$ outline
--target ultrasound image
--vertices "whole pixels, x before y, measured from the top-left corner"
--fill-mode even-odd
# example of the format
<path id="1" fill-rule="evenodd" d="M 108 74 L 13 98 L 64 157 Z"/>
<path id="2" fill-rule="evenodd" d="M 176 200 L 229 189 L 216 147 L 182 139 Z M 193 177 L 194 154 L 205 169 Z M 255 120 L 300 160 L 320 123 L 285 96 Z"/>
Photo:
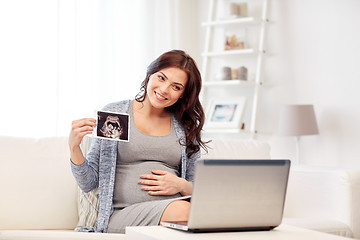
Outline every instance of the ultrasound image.
<path id="1" fill-rule="evenodd" d="M 128 132 L 129 134 L 128 128 L 129 116 L 126 114 L 111 113 L 109 112 L 98 111 L 98 123 L 97 136 L 100 137 L 109 139 L 118 140 L 128 141 L 129 139 Z"/>

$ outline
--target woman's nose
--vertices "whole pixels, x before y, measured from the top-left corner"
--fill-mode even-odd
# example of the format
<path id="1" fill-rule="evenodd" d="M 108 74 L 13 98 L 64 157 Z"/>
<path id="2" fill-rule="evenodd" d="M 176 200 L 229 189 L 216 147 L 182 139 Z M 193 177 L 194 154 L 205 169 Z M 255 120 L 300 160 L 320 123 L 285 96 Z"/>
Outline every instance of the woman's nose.
<path id="1" fill-rule="evenodd" d="M 165 94 L 166 93 L 167 94 L 169 90 L 170 86 L 170 84 L 166 83 L 164 83 L 161 87 L 161 89 L 160 87 L 161 92 Z"/>

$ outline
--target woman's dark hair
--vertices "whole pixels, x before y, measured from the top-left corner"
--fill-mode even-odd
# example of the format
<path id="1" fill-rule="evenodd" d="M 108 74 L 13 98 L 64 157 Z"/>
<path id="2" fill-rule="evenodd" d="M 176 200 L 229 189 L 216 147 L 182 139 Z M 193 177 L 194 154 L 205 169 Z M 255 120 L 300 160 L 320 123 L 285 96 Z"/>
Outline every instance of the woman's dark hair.
<path id="1" fill-rule="evenodd" d="M 176 116 L 185 130 L 186 137 L 185 144 L 188 150 L 188 158 L 200 149 L 200 145 L 204 150 L 208 150 L 205 145 L 206 143 L 201 140 L 201 135 L 200 133 L 204 124 L 205 119 L 205 115 L 199 99 L 199 95 L 201 88 L 201 76 L 194 60 L 187 54 L 183 51 L 179 50 L 172 50 L 161 55 L 148 66 L 145 79 L 141 85 L 140 90 L 135 99 L 139 102 L 143 102 L 147 94 L 147 86 L 151 75 L 163 69 L 170 67 L 175 67 L 184 71 L 187 75 L 188 79 L 183 96 L 176 103 L 171 106 L 167 107 L 167 109 Z"/>

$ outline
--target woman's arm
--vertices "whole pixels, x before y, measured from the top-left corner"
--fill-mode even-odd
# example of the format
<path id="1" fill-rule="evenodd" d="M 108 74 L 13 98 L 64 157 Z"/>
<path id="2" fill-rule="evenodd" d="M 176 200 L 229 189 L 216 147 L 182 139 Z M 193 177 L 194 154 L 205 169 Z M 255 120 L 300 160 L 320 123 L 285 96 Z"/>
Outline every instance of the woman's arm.
<path id="1" fill-rule="evenodd" d="M 68 142 L 70 150 L 71 162 L 71 166 L 73 174 L 79 186 L 84 192 L 88 192 L 96 188 L 98 183 L 97 178 L 97 172 L 95 164 L 90 164 L 86 162 L 81 149 L 80 146 L 84 136 L 92 133 L 93 129 L 96 125 L 96 120 L 91 118 L 87 118 L 83 119 L 72 121 L 72 128 L 70 133 Z M 96 144 L 92 144 L 92 149 L 96 148 Z M 95 149 L 95 151 L 99 151 Z"/>

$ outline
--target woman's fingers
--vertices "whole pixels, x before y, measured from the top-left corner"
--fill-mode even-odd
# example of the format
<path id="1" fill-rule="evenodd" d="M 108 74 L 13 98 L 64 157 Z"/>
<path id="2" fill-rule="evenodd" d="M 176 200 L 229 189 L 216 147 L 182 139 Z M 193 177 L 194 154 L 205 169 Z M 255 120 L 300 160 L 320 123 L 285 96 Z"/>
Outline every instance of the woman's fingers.
<path id="1" fill-rule="evenodd" d="M 153 186 L 145 185 L 147 186 L 142 186 L 141 189 L 147 191 L 157 191 L 161 190 L 161 187 L 159 186 Z"/>
<path id="2" fill-rule="evenodd" d="M 170 172 L 167 171 L 157 170 L 152 170 L 152 173 L 158 175 L 164 175 Z"/>
<path id="3" fill-rule="evenodd" d="M 80 134 L 85 132 L 89 132 L 91 133 L 93 131 L 94 127 L 88 126 L 82 126 L 84 127 L 80 127 L 76 129 L 74 129 L 74 132 Z"/>
<path id="4" fill-rule="evenodd" d="M 147 191 L 149 195 L 169 195 L 169 193 L 166 189 L 165 191 L 161 186 L 145 186 L 141 187 L 142 190 Z"/>
<path id="5" fill-rule="evenodd" d="M 73 121 L 69 138 L 69 144 L 70 148 L 72 148 L 80 145 L 81 142 L 84 136 L 88 134 L 91 134 L 93 130 L 96 125 L 96 120 L 92 118 L 82 118 L 84 119 L 75 120 Z"/>
<path id="6" fill-rule="evenodd" d="M 72 123 L 72 129 L 76 129 L 79 128 L 86 126 L 90 126 L 95 127 L 96 125 L 96 120 L 92 118 L 82 118 L 84 119 L 74 120 Z"/>
<path id="7" fill-rule="evenodd" d="M 146 179 L 154 180 L 158 180 L 162 177 L 157 175 L 151 174 L 143 174 L 139 176 L 141 177 L 139 178 Z"/>
<path id="8" fill-rule="evenodd" d="M 165 195 L 169 195 L 167 191 L 148 191 L 148 194 L 151 195 L 156 196 Z"/>
<path id="9" fill-rule="evenodd" d="M 142 185 L 147 185 L 151 186 L 160 185 L 160 182 L 156 180 L 139 180 L 138 183 Z"/>

